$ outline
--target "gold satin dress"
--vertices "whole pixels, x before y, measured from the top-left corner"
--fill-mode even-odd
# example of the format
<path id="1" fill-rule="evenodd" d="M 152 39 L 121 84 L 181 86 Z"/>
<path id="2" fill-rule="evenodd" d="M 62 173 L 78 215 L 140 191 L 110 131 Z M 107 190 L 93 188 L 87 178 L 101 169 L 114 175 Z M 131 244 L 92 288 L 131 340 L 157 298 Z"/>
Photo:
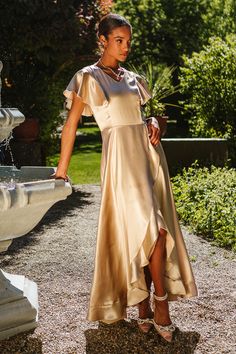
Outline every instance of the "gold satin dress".
<path id="1" fill-rule="evenodd" d="M 90 299 L 88 318 L 91 321 L 101 320 L 110 323 L 126 317 L 126 307 L 134 305 L 145 299 L 148 295 L 144 274 L 144 267 L 147 266 L 157 240 L 160 228 L 167 230 L 166 245 L 165 284 L 169 300 L 192 297 L 197 295 L 197 289 L 189 259 L 177 217 L 166 160 L 161 143 L 155 149 L 150 142 L 147 129 L 142 116 L 140 105 L 145 104 L 151 96 L 146 83 L 140 76 L 126 69 L 122 81 L 116 81 L 96 65 L 90 65 L 80 70 L 74 75 L 64 93 L 67 99 L 67 108 L 70 108 L 74 91 L 82 99 L 85 104 L 83 115 L 93 115 L 101 131 L 103 143 L 101 165 L 101 181 L 102 193 L 97 238 L 96 254 L 94 276 Z"/>

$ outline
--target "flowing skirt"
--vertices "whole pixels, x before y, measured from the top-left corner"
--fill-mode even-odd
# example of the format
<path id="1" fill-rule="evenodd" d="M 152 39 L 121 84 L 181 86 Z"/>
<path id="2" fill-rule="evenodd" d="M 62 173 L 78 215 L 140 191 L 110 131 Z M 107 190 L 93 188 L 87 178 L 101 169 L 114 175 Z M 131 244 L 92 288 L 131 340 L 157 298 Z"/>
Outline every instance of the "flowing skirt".
<path id="1" fill-rule="evenodd" d="M 102 195 L 98 228 L 94 277 L 92 286 L 88 316 L 89 321 L 101 320 L 109 323 L 126 317 L 126 307 L 134 305 L 145 299 L 148 295 L 144 275 L 144 267 L 148 265 L 157 240 L 160 228 L 164 228 L 167 232 L 166 241 L 166 261 L 164 277 L 168 300 L 197 296 L 197 290 L 191 266 L 177 217 L 166 160 L 161 144 L 154 148 L 149 141 L 147 128 L 144 124 L 110 127 L 102 131 L 103 146 L 101 166 L 101 173 Z"/>

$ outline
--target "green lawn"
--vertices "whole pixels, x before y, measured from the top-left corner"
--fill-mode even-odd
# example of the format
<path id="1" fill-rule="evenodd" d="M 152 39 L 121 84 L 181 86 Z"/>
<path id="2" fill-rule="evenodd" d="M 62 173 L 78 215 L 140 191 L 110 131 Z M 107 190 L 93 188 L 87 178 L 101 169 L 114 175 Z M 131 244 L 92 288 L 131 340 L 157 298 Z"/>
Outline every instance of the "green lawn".
<path id="1" fill-rule="evenodd" d="M 101 149 L 101 145 L 92 143 L 82 144 L 79 149 L 74 151 L 72 156 L 69 168 L 68 173 L 74 184 L 93 184 L 100 183 L 100 165 Z"/>
<path id="2" fill-rule="evenodd" d="M 78 130 L 82 135 L 77 136 L 74 148 L 69 167 L 68 174 L 72 180 L 73 184 L 100 184 L 100 170 L 101 148 L 101 143 L 100 132 L 98 127 L 93 125 L 79 128 Z M 55 154 L 47 159 L 47 165 L 52 166 L 56 166 L 58 162 L 59 158 L 59 154 Z"/>

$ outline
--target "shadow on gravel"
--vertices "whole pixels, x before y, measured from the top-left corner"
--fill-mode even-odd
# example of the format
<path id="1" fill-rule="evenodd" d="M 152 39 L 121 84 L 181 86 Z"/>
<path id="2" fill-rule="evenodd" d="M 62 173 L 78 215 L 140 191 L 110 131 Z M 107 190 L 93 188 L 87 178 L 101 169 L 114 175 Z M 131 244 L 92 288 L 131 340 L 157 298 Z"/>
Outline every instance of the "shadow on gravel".
<path id="1" fill-rule="evenodd" d="M 37 338 L 34 338 L 30 337 L 30 333 L 34 333 L 32 332 L 34 331 L 30 332 L 19 334 L 10 338 L 9 339 L 0 341 L 0 353 L 3 354 L 41 354 L 43 353 L 42 348 L 42 340 Z"/>
<path id="2" fill-rule="evenodd" d="M 38 243 L 40 239 L 40 232 L 43 232 L 44 226 L 55 225 L 61 218 L 65 217 L 69 217 L 74 215 L 74 211 L 75 209 L 79 210 L 92 203 L 90 200 L 92 193 L 83 192 L 77 188 L 73 188 L 72 194 L 68 196 L 66 200 L 58 202 L 51 207 L 38 224 L 32 231 L 22 237 L 14 239 L 12 243 L 6 252 L 2 252 L 0 257 L 6 255 L 14 255 L 20 252 L 22 248 L 28 246 L 33 245 Z M 1 263 L 1 267 L 8 265 L 9 261 L 7 259 Z"/>
<path id="3" fill-rule="evenodd" d="M 62 218 L 67 217 L 74 216 L 74 212 L 73 214 L 74 209 L 82 209 L 86 206 L 92 204 L 91 200 L 88 200 L 92 197 L 92 193 L 84 192 L 78 189 L 73 188 L 72 194 L 70 195 L 64 200 L 58 202 L 51 207 L 39 223 L 31 232 L 32 233 L 40 231 L 40 229 L 44 224 L 51 225 L 55 224 Z"/>
<path id="4" fill-rule="evenodd" d="M 163 340 L 153 329 L 147 334 L 141 333 L 136 324 L 136 321 L 132 320 L 131 322 L 124 321 L 120 321 L 117 323 L 112 325 L 108 325 L 100 323 L 98 329 L 90 329 L 85 331 L 86 343 L 86 354 L 125 354 L 129 353 L 138 354 L 193 354 L 200 338 L 200 334 L 196 332 L 182 332 L 177 328 L 174 334 L 173 342 L 169 343 Z"/>

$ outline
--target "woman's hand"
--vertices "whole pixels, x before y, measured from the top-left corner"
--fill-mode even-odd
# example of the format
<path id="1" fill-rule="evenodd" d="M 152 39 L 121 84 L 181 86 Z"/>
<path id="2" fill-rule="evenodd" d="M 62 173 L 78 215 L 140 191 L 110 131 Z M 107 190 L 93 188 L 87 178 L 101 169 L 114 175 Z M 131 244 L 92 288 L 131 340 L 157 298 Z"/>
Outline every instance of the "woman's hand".
<path id="1" fill-rule="evenodd" d="M 160 128 L 159 128 L 155 126 L 151 123 L 151 122 L 147 124 L 147 126 L 149 137 L 151 144 L 155 147 L 160 143 L 161 137 L 161 133 Z"/>
<path id="2" fill-rule="evenodd" d="M 52 179 L 62 179 L 66 182 L 70 181 L 69 180 L 69 177 L 66 173 L 62 172 L 61 172 L 57 170 L 57 171 L 50 176 Z"/>

